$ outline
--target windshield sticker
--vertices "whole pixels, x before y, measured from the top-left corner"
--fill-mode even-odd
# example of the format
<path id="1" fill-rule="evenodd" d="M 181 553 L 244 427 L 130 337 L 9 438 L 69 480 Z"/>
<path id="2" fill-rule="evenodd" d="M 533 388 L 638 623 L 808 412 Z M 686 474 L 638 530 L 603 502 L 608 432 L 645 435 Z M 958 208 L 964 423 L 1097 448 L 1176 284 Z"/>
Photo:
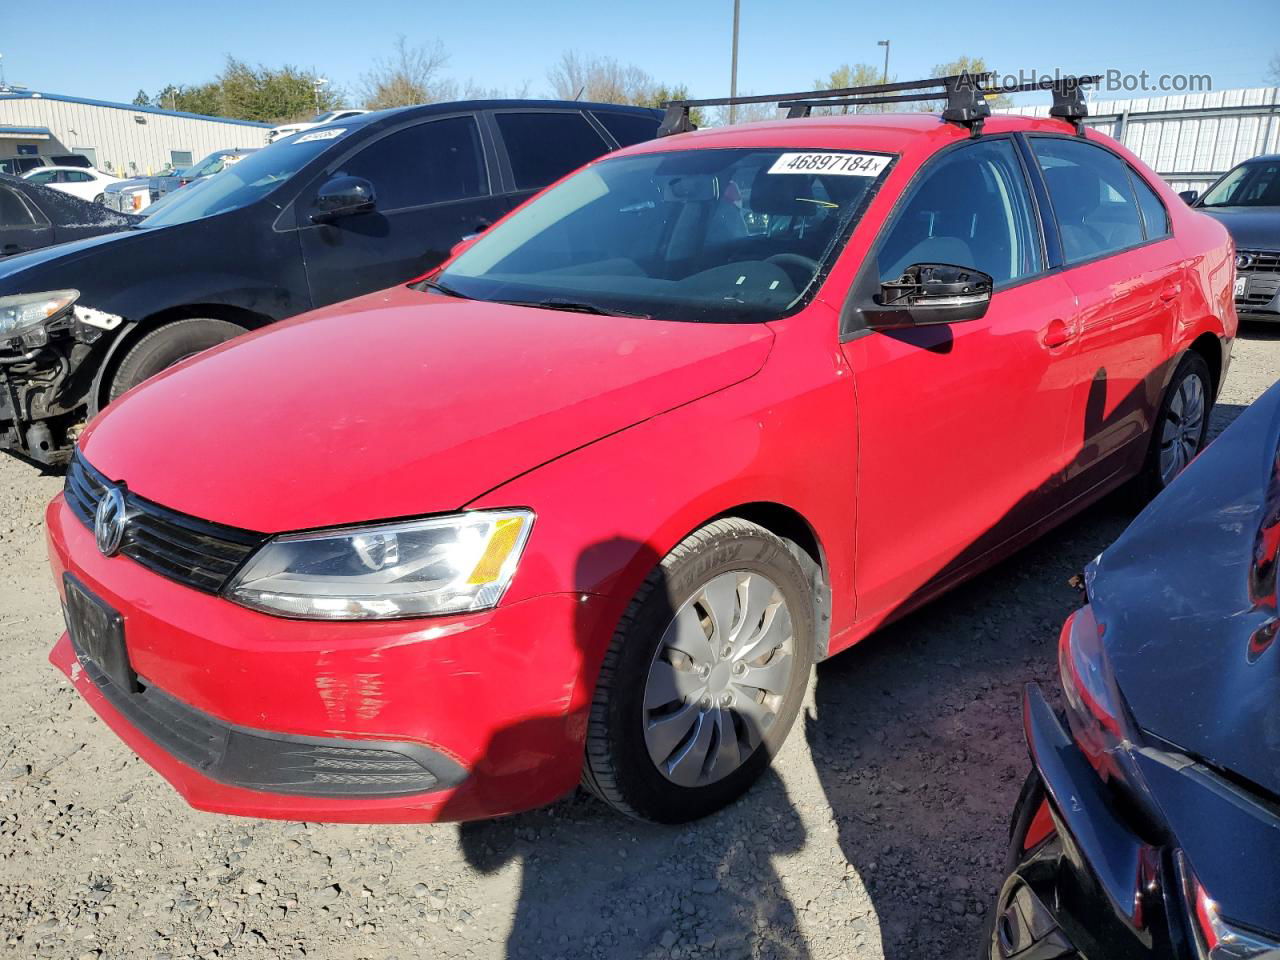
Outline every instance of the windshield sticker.
<path id="1" fill-rule="evenodd" d="M 346 128 L 337 128 L 333 129 L 320 130 L 305 134 L 293 141 L 294 145 L 317 141 L 330 140 L 337 138 L 346 132 Z"/>
<path id="2" fill-rule="evenodd" d="M 798 152 L 782 154 L 768 170 L 768 174 L 810 174 L 817 173 L 847 176 L 878 177 L 892 159 L 883 155 L 852 153 L 838 153 Z"/>

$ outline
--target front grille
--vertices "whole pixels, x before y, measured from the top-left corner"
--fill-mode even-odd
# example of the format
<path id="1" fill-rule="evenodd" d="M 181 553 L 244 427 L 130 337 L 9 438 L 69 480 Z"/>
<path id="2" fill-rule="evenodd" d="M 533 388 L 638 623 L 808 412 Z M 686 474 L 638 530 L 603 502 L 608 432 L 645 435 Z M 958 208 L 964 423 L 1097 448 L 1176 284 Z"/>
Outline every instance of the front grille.
<path id="1" fill-rule="evenodd" d="M 128 521 L 120 552 L 141 565 L 169 579 L 207 593 L 218 594 L 245 560 L 266 539 L 264 535 L 208 522 L 162 507 L 126 490 L 125 498 Z M 110 481 L 85 460 L 77 449 L 67 470 L 64 492 L 68 504 L 84 524 L 92 531 L 95 511 Z"/>
<path id="2" fill-rule="evenodd" d="M 140 677 L 140 690 L 134 694 L 123 690 L 102 672 L 92 658 L 79 657 L 84 671 L 107 700 L 139 731 L 179 761 L 214 780 L 245 789 L 295 795 L 330 797 L 365 796 L 398 796 L 429 792 L 455 786 L 465 780 L 465 770 L 452 760 L 419 744 L 390 741 L 345 740 L 287 735 L 229 725 L 177 699 Z"/>
<path id="3" fill-rule="evenodd" d="M 1238 267 L 1239 273 L 1280 273 L 1280 251 L 1248 250 L 1238 250 L 1236 255 L 1252 258 L 1248 266 Z"/>

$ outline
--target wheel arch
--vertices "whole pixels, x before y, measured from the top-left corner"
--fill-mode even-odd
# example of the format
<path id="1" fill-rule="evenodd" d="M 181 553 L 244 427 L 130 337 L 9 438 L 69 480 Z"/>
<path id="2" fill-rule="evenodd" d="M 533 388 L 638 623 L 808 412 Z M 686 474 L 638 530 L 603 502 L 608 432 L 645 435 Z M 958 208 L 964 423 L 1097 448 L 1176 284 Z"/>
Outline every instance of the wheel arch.
<path id="1" fill-rule="evenodd" d="M 90 396 L 91 416 L 107 405 L 110 385 L 120 364 L 132 346 L 149 333 L 169 323 L 192 318 L 204 318 L 221 320 L 235 324 L 250 332 L 274 322 L 274 318 L 239 306 L 223 303 L 193 303 L 175 306 L 158 311 L 126 325 L 120 334 L 112 340 L 97 370 Z"/>
<path id="2" fill-rule="evenodd" d="M 1197 353 L 1204 359 L 1209 369 L 1212 380 L 1212 394 L 1215 399 L 1221 387 L 1224 374 L 1224 349 L 1220 338 L 1215 334 L 1206 332 L 1201 334 L 1192 341 L 1187 348 L 1189 352 Z"/>

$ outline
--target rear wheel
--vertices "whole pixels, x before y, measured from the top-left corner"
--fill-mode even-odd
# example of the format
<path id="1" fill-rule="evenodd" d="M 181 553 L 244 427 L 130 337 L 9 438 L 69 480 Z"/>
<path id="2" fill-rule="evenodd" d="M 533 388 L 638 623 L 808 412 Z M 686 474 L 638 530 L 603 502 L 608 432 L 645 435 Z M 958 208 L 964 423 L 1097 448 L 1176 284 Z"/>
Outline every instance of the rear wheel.
<path id="1" fill-rule="evenodd" d="M 670 824 L 705 816 L 734 800 L 760 776 L 787 735 L 799 710 L 813 662 L 815 620 L 807 574 L 790 543 L 747 521 L 729 518 L 711 523 L 683 540 L 653 571 L 624 615 L 604 660 L 591 709 L 583 783 L 599 797 L 626 815 Z"/>
<path id="2" fill-rule="evenodd" d="M 1139 495 L 1148 499 L 1159 493 L 1169 485 L 1201 450 L 1206 439 L 1212 403 L 1212 382 L 1208 365 L 1199 354 L 1190 351 L 1180 361 L 1168 387 L 1155 420 L 1146 462 L 1138 479 Z"/>
<path id="3" fill-rule="evenodd" d="M 129 349 L 117 368 L 110 384 L 109 400 L 113 401 L 123 393 L 145 380 L 178 362 L 245 332 L 244 328 L 226 321 L 206 318 L 192 318 L 166 324 L 148 333 Z"/>

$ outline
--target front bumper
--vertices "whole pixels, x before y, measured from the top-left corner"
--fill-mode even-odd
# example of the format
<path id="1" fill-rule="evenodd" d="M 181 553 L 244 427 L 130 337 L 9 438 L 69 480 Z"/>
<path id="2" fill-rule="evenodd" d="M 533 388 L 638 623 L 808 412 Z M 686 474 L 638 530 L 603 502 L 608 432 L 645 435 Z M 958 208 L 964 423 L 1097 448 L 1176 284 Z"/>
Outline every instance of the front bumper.
<path id="1" fill-rule="evenodd" d="M 122 615 L 130 661 L 153 695 L 155 721 L 163 727 L 174 712 L 214 742 L 214 757 L 177 748 L 146 719 L 150 705 L 120 699 L 147 696 L 114 690 L 81 661 L 64 633 L 50 658 L 118 735 L 198 809 L 239 815 L 316 821 L 405 822 L 476 819 L 537 807 L 560 797 L 579 781 L 591 690 L 584 665 L 596 659 L 585 652 L 607 631 L 612 604 L 602 597 L 557 594 L 541 596 L 470 616 L 400 621 L 341 623 L 294 621 L 262 614 L 161 578 L 124 556 L 102 557 L 89 531 L 58 495 L 46 516 L 51 562 L 60 591 L 67 571 Z M 295 743 L 311 749 L 389 749 L 413 756 L 437 782 L 429 790 L 392 796 L 304 795 L 279 787 L 280 771 L 253 767 L 258 786 L 246 785 L 243 757 L 244 738 L 269 741 L 263 757 L 298 756 L 270 745 Z"/>
<path id="2" fill-rule="evenodd" d="M 1252 272 L 1243 272 L 1239 275 L 1246 279 L 1246 288 L 1244 296 L 1235 299 L 1235 304 L 1238 316 L 1241 320 L 1261 322 L 1280 322 L 1280 273 Z"/>
<path id="3" fill-rule="evenodd" d="M 1019 958 L 1102 957 L 1119 960 L 1195 960 L 1197 954 L 1182 918 L 1188 916 L 1170 851 L 1147 843 L 1121 813 L 1104 784 L 1034 684 L 1024 694 L 1024 722 L 1035 768 L 1014 817 L 1007 877 L 998 896 L 984 956 L 994 960 Z"/>

